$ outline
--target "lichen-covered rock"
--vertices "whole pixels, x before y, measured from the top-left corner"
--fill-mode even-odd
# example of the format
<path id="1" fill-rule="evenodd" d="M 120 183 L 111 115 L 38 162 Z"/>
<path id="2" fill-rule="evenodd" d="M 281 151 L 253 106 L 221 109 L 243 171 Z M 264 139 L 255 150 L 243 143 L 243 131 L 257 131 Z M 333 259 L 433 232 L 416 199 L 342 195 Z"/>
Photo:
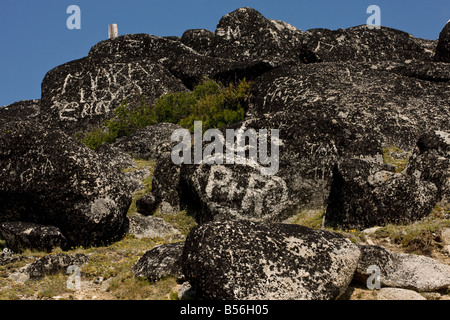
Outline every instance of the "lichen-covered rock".
<path id="1" fill-rule="evenodd" d="M 73 134 L 79 131 L 87 131 L 102 124 L 103 121 L 113 116 L 113 110 L 121 105 L 126 99 L 130 106 L 139 106 L 144 96 L 146 103 L 152 103 L 162 95 L 172 91 L 181 91 L 186 90 L 183 84 L 161 65 L 144 60 L 119 62 L 106 62 L 87 57 L 82 59 L 70 62 L 55 68 L 47 73 L 42 83 L 42 91 L 41 110 L 43 114 L 43 119 L 53 125 L 61 127 L 66 133 Z"/>
<path id="2" fill-rule="evenodd" d="M 129 217 L 129 225 L 127 233 L 134 236 L 139 239 L 146 238 L 150 239 L 170 237 L 181 237 L 180 231 L 176 229 L 170 224 L 165 221 L 161 218 L 156 217 L 152 216 L 143 216 L 139 214 L 136 214 Z"/>
<path id="3" fill-rule="evenodd" d="M 131 203 L 131 198 L 119 172 L 108 167 L 95 152 L 58 130 L 49 129 L 35 122 L 10 122 L 0 127 L 0 222 L 23 221 L 58 227 L 71 245 L 92 245 L 110 241 L 120 235 L 128 208 Z"/>
<path id="4" fill-rule="evenodd" d="M 398 300 L 404 301 L 411 300 L 417 301 L 418 300 L 427 300 L 427 299 L 418 293 L 414 291 L 405 289 L 395 288 L 382 288 L 381 290 L 377 292 L 377 300 L 387 300 L 391 301 Z"/>
<path id="5" fill-rule="evenodd" d="M 6 265 L 20 260 L 22 259 L 22 256 L 20 255 L 15 255 L 13 251 L 7 248 L 4 248 L 0 253 L 0 266 Z"/>
<path id="6" fill-rule="evenodd" d="M 416 178 L 434 183 L 438 189 L 438 198 L 443 205 L 450 205 L 450 131 L 435 131 L 425 134 L 420 138 L 408 163 L 406 170 L 407 173 L 416 177 Z"/>
<path id="7" fill-rule="evenodd" d="M 138 213 L 143 214 L 141 215 L 148 216 L 153 215 L 154 212 L 157 208 L 158 203 L 157 202 L 155 197 L 151 193 L 147 193 L 136 201 L 136 205 Z"/>
<path id="8" fill-rule="evenodd" d="M 269 62 L 273 65 L 279 65 L 291 61 L 302 62 L 302 56 L 301 44 L 303 33 L 298 29 L 284 22 L 267 19 L 257 11 L 251 8 L 240 8 L 224 16 L 218 24 L 215 34 L 215 45 L 212 55 L 218 57 L 240 61 L 265 60 Z"/>
<path id="9" fill-rule="evenodd" d="M 371 266 L 377 266 L 381 270 L 380 279 L 381 287 L 388 287 L 408 289 L 420 292 L 436 291 L 450 286 L 450 266 L 441 263 L 433 259 L 428 257 L 410 254 L 396 253 L 391 252 L 384 248 L 379 246 L 371 246 L 368 245 L 360 247 L 361 251 L 361 256 L 355 274 L 355 280 L 365 285 L 369 275 L 366 270 Z"/>
<path id="10" fill-rule="evenodd" d="M 188 236 L 183 253 L 183 272 L 192 287 L 208 299 L 225 300 L 315 300 L 337 299 L 345 291 L 352 278 L 360 255 L 359 248 L 343 236 L 326 231 L 314 230 L 298 225 L 268 224 L 259 224 L 247 221 L 231 222 L 212 223 L 196 227 Z"/>
<path id="11" fill-rule="evenodd" d="M 414 177 L 395 172 L 391 166 L 372 163 L 361 160 L 346 159 L 340 162 L 335 166 L 325 217 L 325 225 L 332 225 L 347 229 L 362 229 L 394 223 L 394 224 L 407 223 L 419 220 L 430 214 L 437 201 L 437 188 L 433 183 L 422 181 Z"/>
<path id="12" fill-rule="evenodd" d="M 11 121 L 19 121 L 34 120 L 38 120 L 41 113 L 40 106 L 40 100 L 27 100 L 23 101 L 20 101 L 4 107 L 0 107 L 0 124 Z"/>
<path id="13" fill-rule="evenodd" d="M 151 281 L 157 281 L 165 277 L 170 276 L 177 277 L 179 280 L 184 278 L 182 271 L 182 264 L 181 259 L 184 246 L 184 242 L 178 242 L 180 243 L 165 244 L 154 248 L 144 254 L 134 266 L 133 269 L 134 276 L 138 278 L 145 278 Z"/>
<path id="14" fill-rule="evenodd" d="M 443 115 L 450 114 L 450 87 L 446 82 L 421 80 L 408 75 L 407 66 L 400 70 L 400 64 L 395 64 L 385 70 L 386 64 L 374 64 L 338 62 L 303 65 L 299 67 L 287 66 L 266 73 L 254 81 L 252 88 L 253 99 L 246 117 L 256 117 L 268 113 L 273 114 L 280 111 L 299 112 L 322 112 L 361 131 L 370 131 L 381 139 L 384 146 L 394 145 L 404 150 L 412 150 L 420 136 L 428 130 L 440 130 L 450 127 L 450 118 Z M 447 77 L 447 71 L 440 76 L 436 72 L 435 77 Z M 434 68 L 432 64 L 428 64 L 429 69 Z M 440 70 L 440 65 L 436 64 L 435 67 Z M 424 71 L 417 71 L 418 75 Z M 410 67 L 412 73 L 415 69 Z"/>
<path id="15" fill-rule="evenodd" d="M 67 240 L 58 227 L 50 226 L 46 226 L 33 223 L 21 222 L 15 221 L 17 222 L 5 222 L 0 224 L 0 237 L 6 241 L 6 247 L 16 252 L 21 252 L 26 249 L 32 249 L 49 252 L 57 247 L 65 249 L 67 245 Z"/>
<path id="16" fill-rule="evenodd" d="M 162 152 L 170 152 L 175 144 L 171 142 L 171 136 L 174 131 L 183 127 L 170 123 L 160 123 L 155 125 L 143 128 L 134 133 L 129 136 L 123 137 L 118 139 L 112 143 L 112 146 L 131 155 L 135 158 L 144 159 L 146 160 L 155 159 L 159 157 Z"/>
<path id="17" fill-rule="evenodd" d="M 325 29 L 312 29 L 304 32 L 303 39 L 303 45 L 310 50 L 316 55 L 318 60 L 325 62 L 336 61 L 364 61 L 369 62 L 390 60 L 403 62 L 410 59 L 415 60 L 432 60 L 435 44 L 433 41 L 416 38 L 405 32 L 391 28 L 383 27 L 379 29 L 371 29 L 366 25 L 359 26 L 346 29 L 333 30 Z"/>
<path id="18" fill-rule="evenodd" d="M 193 49 L 197 52 L 201 54 L 207 55 L 211 54 L 215 36 L 214 32 L 204 29 L 191 29 L 184 32 L 181 38 L 181 42 L 187 46 Z"/>
<path id="19" fill-rule="evenodd" d="M 347 156 L 368 159 L 375 161 L 381 157 L 381 146 L 368 128 L 347 125 L 331 108 L 325 112 L 319 109 L 302 113 L 281 111 L 250 119 L 227 128 L 237 130 L 241 129 L 248 132 L 252 129 L 257 133 L 261 130 L 267 130 L 267 144 L 269 152 L 273 155 L 272 163 L 265 165 L 260 162 L 261 158 L 259 155 L 256 164 L 249 161 L 242 164 L 228 164 L 226 160 L 222 165 L 216 164 L 210 165 L 205 162 L 198 165 L 182 165 L 180 182 L 182 198 L 196 209 L 196 218 L 199 223 L 222 220 L 237 219 L 244 219 L 262 222 L 280 222 L 303 209 L 317 209 L 322 207 L 329 188 L 328 183 L 335 162 L 341 157 Z M 274 129 L 279 130 L 279 136 L 272 140 L 271 133 Z M 238 160 L 239 154 L 237 146 L 231 156 Z M 263 169 L 273 171 L 273 175 L 264 175 Z M 275 155 L 278 147 L 278 156 Z"/>
<path id="20" fill-rule="evenodd" d="M 112 40 L 107 40 L 99 43 L 92 48 L 89 54 L 90 59 L 116 63 L 128 63 L 132 62 L 137 63 L 143 60 L 161 65 L 174 76 L 182 81 L 188 89 L 192 89 L 206 77 L 223 81 L 235 81 L 244 77 L 250 80 L 259 75 L 271 67 L 260 63 L 251 61 L 245 63 L 233 60 L 229 58 L 206 56 L 197 52 L 191 48 L 178 41 L 145 34 L 135 34 L 122 36 Z"/>
<path id="21" fill-rule="evenodd" d="M 26 269 L 26 273 L 28 273 L 29 277 L 33 280 L 41 278 L 47 275 L 51 275 L 60 272 L 67 273 L 67 268 L 71 266 L 81 266 L 89 261 L 89 256 L 82 254 L 75 254 L 71 255 L 67 254 L 57 254 L 55 255 L 48 255 L 43 257 L 29 265 Z"/>
<path id="22" fill-rule="evenodd" d="M 436 49 L 436 53 L 434 57 L 435 61 L 442 62 L 450 63 L 450 20 L 443 29 L 440 34 L 438 44 Z"/>
<path id="23" fill-rule="evenodd" d="M 165 152 L 158 158 L 153 177 L 152 184 L 152 195 L 154 196 L 157 208 L 162 214 L 169 214 L 177 212 L 180 210 L 181 202 L 181 192 L 180 188 L 181 170 L 181 166 L 174 164 L 171 158 L 171 152 Z"/>

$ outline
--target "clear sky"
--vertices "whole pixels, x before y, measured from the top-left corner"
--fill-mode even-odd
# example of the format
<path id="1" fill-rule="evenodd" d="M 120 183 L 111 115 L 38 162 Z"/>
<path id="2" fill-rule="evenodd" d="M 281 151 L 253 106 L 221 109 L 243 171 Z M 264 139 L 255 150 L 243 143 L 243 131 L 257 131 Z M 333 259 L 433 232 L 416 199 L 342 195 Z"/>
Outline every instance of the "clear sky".
<path id="1" fill-rule="evenodd" d="M 144 33 L 160 36 L 176 35 L 181 36 L 186 29 L 204 28 L 213 31 L 222 16 L 240 7 L 253 7 L 269 18 L 285 21 L 300 29 L 323 28 L 336 29 L 365 24 L 369 16 L 366 12 L 369 5 L 378 5 L 381 9 L 381 25 L 408 32 L 418 38 L 437 39 L 441 30 L 450 18 L 450 0 L 412 0 L 408 1 L 392 0 L 276 0 L 222 0 L 38 0 L 0 0 L 0 107 L 20 100 L 39 99 L 41 82 L 47 72 L 58 65 L 86 56 L 92 46 L 108 37 L 108 24 L 117 23 L 119 27 L 119 34 Z M 81 10 L 81 30 L 68 30 L 66 23 L 70 15 L 66 12 L 69 5 L 78 5 Z"/>

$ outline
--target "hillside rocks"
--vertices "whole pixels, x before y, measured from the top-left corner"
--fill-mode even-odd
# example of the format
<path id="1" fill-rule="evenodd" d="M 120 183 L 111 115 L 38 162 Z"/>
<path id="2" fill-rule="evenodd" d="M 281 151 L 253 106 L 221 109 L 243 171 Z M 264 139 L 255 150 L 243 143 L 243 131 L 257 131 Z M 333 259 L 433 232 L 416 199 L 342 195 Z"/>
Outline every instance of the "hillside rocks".
<path id="1" fill-rule="evenodd" d="M 226 15 L 219 21 L 215 34 L 213 55 L 217 57 L 221 57 L 238 61 L 264 60 L 268 61 L 273 65 L 278 65 L 287 61 L 301 61 L 300 53 L 301 37 L 301 31 L 286 23 L 267 19 L 254 9 L 250 8 L 241 8 Z"/>
<path id="2" fill-rule="evenodd" d="M 6 241 L 6 247 L 15 252 L 21 252 L 26 249 L 34 249 L 36 250 L 50 252 L 57 247 L 65 249 L 67 246 L 67 240 L 58 228 L 53 226 L 46 226 L 33 223 L 21 222 L 5 222 L 0 224 L 0 237 Z"/>
<path id="3" fill-rule="evenodd" d="M 134 276 L 138 278 L 145 278 L 150 281 L 157 281 L 168 276 L 173 276 L 183 280 L 182 265 L 181 259 L 184 246 L 184 242 L 178 242 L 180 243 L 175 243 L 158 246 L 145 253 L 134 266 L 133 269 Z"/>
<path id="4" fill-rule="evenodd" d="M 436 49 L 436 53 L 434 57 L 435 61 L 442 62 L 450 63 L 450 22 L 448 22 L 441 32 L 439 38 L 438 44 Z"/>
<path id="5" fill-rule="evenodd" d="M 39 124 L 31 122 L 9 122 L 0 128 L 0 222 L 16 221 L 31 222 L 58 227 L 71 244 L 80 245 L 91 245 L 110 241 L 120 234 L 131 199 L 119 173 L 105 165 L 95 153 L 79 142 L 74 140 L 58 130 L 49 130 Z"/>
<path id="6" fill-rule="evenodd" d="M 114 62 L 96 61 L 90 58 L 83 58 L 60 66 L 48 72 L 42 83 L 42 100 L 41 106 L 45 121 L 62 129 L 67 133 L 73 134 L 79 131 L 88 130 L 100 125 L 105 120 L 113 116 L 112 111 L 126 100 L 133 106 L 139 105 L 144 95 L 147 103 L 152 103 L 160 96 L 171 91 L 181 91 L 186 90 L 181 81 L 172 76 L 163 66 L 143 60 L 123 62 Z"/>
<path id="7" fill-rule="evenodd" d="M 377 161 L 382 152 L 380 142 L 373 137 L 368 129 L 349 126 L 340 118 L 334 117 L 334 113 L 326 113 L 321 110 L 313 110 L 303 113 L 281 111 L 250 119 L 226 129 L 256 130 L 267 129 L 270 134 L 272 129 L 279 129 L 279 139 L 273 139 L 268 135 L 268 150 L 273 153 L 278 148 L 279 160 L 275 156 L 271 164 L 265 165 L 250 162 L 239 164 L 210 165 L 206 164 L 182 166 L 181 175 L 181 192 L 187 195 L 188 203 L 197 209 L 196 220 L 201 223 L 232 219 L 245 219 L 262 222 L 280 222 L 305 208 L 321 208 L 328 193 L 328 183 L 334 163 L 342 156 L 362 158 Z M 262 175 L 262 168 L 272 168 L 275 174 L 267 176 Z M 236 159 L 238 155 L 236 149 L 234 155 Z"/>
<path id="8" fill-rule="evenodd" d="M 450 204 L 450 131 L 435 131 L 425 134 L 420 138 L 407 166 L 406 171 L 409 175 L 412 175 L 419 179 L 434 183 L 438 189 L 438 199 L 443 205 Z"/>
<path id="9" fill-rule="evenodd" d="M 181 237 L 179 230 L 175 229 L 172 225 L 166 222 L 161 218 L 150 216 L 143 216 L 139 214 L 136 214 L 129 217 L 129 225 L 126 231 L 128 235 L 129 234 L 134 236 L 139 239 L 146 238 L 150 239 L 159 238 L 170 237 L 174 238 L 177 237 Z"/>
<path id="10" fill-rule="evenodd" d="M 450 266 L 440 263 L 432 258 L 410 254 L 396 253 L 391 252 L 382 247 L 376 246 L 361 246 L 361 255 L 355 275 L 355 280 L 361 283 L 365 284 L 368 277 L 367 270 L 370 266 L 377 266 L 381 272 L 380 277 L 381 287 L 387 287 L 409 289 L 421 292 L 435 291 L 447 288 L 450 284 Z"/>
<path id="11" fill-rule="evenodd" d="M 26 100 L 24 101 L 20 101 L 7 106 L 1 107 L 0 110 L 0 124 L 5 123 L 11 121 L 20 120 L 24 121 L 29 120 L 38 120 L 41 113 L 40 106 L 40 100 Z"/>
<path id="12" fill-rule="evenodd" d="M 302 38 L 304 46 L 313 52 L 319 61 L 323 62 L 340 61 L 359 61 L 364 62 L 387 61 L 396 61 L 403 62 L 406 60 L 432 60 L 434 50 L 436 45 L 433 41 L 415 38 L 411 35 L 399 30 L 385 27 L 378 29 L 370 29 L 365 25 L 345 29 L 334 30 L 324 29 L 312 29 L 305 32 Z"/>
<path id="13" fill-rule="evenodd" d="M 253 99 L 248 112 L 248 116 L 256 117 L 264 114 L 285 111 L 302 113 L 307 112 L 325 113 L 337 121 L 341 121 L 364 136 L 369 131 L 380 139 L 384 146 L 395 145 L 406 150 L 414 148 L 416 142 L 426 129 L 437 130 L 450 127 L 449 118 L 441 115 L 450 113 L 450 88 L 447 83 L 425 81 L 406 76 L 399 76 L 400 71 L 390 72 L 374 64 L 334 62 L 328 63 L 311 64 L 299 67 L 287 66 L 269 72 L 257 79 L 252 87 Z"/>
<path id="14" fill-rule="evenodd" d="M 89 261 L 89 256 L 82 254 L 57 254 L 55 255 L 51 255 L 45 256 L 27 266 L 25 272 L 29 275 L 30 279 L 35 280 L 41 278 L 46 275 L 51 275 L 60 272 L 66 273 L 67 269 L 71 266 L 81 266 Z"/>
<path id="15" fill-rule="evenodd" d="M 169 123 L 161 123 L 138 130 L 135 134 L 117 139 L 112 145 L 120 150 L 129 154 L 136 158 L 148 160 L 158 158 L 162 152 L 170 152 L 172 148 L 175 144 L 171 142 L 171 136 L 174 131 L 182 128 L 181 126 Z"/>
<path id="16" fill-rule="evenodd" d="M 393 168 L 387 165 L 381 165 L 361 160 L 346 159 L 340 162 L 335 166 L 325 217 L 325 225 L 338 226 L 345 229 L 363 229 L 392 223 L 396 224 L 413 222 L 427 216 L 433 209 L 437 200 L 437 187 L 432 183 L 419 180 L 414 177 L 395 172 Z"/>
<path id="17" fill-rule="evenodd" d="M 215 33 L 211 31 L 204 29 L 192 29 L 184 32 L 181 38 L 181 42 L 187 46 L 193 49 L 200 54 L 207 55 L 211 54 L 215 37 Z"/>
<path id="18" fill-rule="evenodd" d="M 227 300 L 332 299 L 339 297 L 346 289 L 352 278 L 360 255 L 358 247 L 340 235 L 324 231 L 312 230 L 302 226 L 275 224 L 258 224 L 247 221 L 235 222 L 212 223 L 196 227 L 187 238 L 183 254 L 183 273 L 194 289 L 201 291 L 202 295 L 208 299 Z"/>

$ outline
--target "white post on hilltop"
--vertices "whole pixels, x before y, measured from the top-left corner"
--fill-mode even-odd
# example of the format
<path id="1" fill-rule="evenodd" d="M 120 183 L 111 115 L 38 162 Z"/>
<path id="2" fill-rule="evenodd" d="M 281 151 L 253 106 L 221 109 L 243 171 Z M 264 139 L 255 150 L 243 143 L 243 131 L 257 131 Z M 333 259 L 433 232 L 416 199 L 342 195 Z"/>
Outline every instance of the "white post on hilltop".
<path id="1" fill-rule="evenodd" d="M 117 24 L 110 24 L 108 28 L 109 32 L 109 39 L 114 39 L 118 37 L 119 36 L 118 29 L 118 28 Z"/>

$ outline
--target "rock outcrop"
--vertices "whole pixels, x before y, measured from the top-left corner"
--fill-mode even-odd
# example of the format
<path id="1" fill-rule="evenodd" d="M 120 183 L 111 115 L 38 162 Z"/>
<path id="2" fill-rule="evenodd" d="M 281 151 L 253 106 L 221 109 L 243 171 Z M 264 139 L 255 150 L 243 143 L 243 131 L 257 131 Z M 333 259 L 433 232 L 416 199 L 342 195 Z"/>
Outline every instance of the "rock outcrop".
<path id="1" fill-rule="evenodd" d="M 120 235 L 131 198 L 121 180 L 120 173 L 108 167 L 92 150 L 58 130 L 46 128 L 35 122 L 9 122 L 0 128 L 0 222 L 16 221 L 31 222 L 58 227 L 71 245 L 91 245 L 111 241 Z"/>
<path id="2" fill-rule="evenodd" d="M 434 57 L 435 61 L 442 62 L 450 63 L 450 20 L 446 25 L 441 32 L 436 50 L 436 53 Z"/>
<path id="3" fill-rule="evenodd" d="M 140 278 L 145 278 L 150 281 L 157 281 L 165 277 L 170 276 L 177 277 L 179 280 L 184 278 L 182 271 L 182 263 L 181 259 L 184 246 L 184 242 L 178 242 L 180 243 L 167 244 L 158 246 L 147 252 L 140 258 L 133 268 L 134 276 Z"/>
<path id="4" fill-rule="evenodd" d="M 406 170 L 407 173 L 416 177 L 416 178 L 434 183 L 438 189 L 438 198 L 442 205 L 450 205 L 450 131 L 435 131 L 422 136 L 417 143 L 417 145 L 408 163 Z"/>
<path id="5" fill-rule="evenodd" d="M 87 57 L 55 68 L 47 73 L 42 83 L 42 91 L 41 110 L 44 121 L 54 126 L 58 126 L 65 132 L 72 135 L 80 131 L 87 131 L 99 126 L 106 120 L 113 116 L 113 110 L 126 101 L 132 106 L 138 106 L 144 97 L 146 103 L 153 103 L 158 97 L 171 91 L 185 91 L 184 85 L 167 70 L 159 64 L 154 63 L 144 60 L 135 61 L 109 62 L 105 59 L 99 60 Z"/>
<path id="6" fill-rule="evenodd" d="M 60 272 L 66 273 L 68 268 L 71 266 L 75 266 L 79 267 L 85 264 L 89 261 L 89 256 L 82 254 L 58 254 L 54 255 L 48 255 L 43 257 L 27 266 L 25 270 L 31 280 L 36 280 L 41 278 L 46 275 L 51 275 Z"/>
<path id="7" fill-rule="evenodd" d="M 347 159 L 340 162 L 335 166 L 325 217 L 325 225 L 336 226 L 346 229 L 362 229 L 389 224 L 410 223 L 422 219 L 430 214 L 438 199 L 438 190 L 433 183 L 420 180 L 414 177 L 400 173 L 396 173 L 392 166 L 375 164 L 362 160 Z"/>
<path id="8" fill-rule="evenodd" d="M 382 247 L 366 245 L 368 246 L 361 246 L 361 255 L 355 275 L 355 280 L 361 283 L 365 284 L 368 277 L 367 269 L 371 266 L 376 266 L 381 270 L 380 281 L 381 287 L 387 287 L 408 289 L 420 292 L 424 292 L 435 291 L 447 288 L 450 284 L 450 266 L 441 263 L 429 257 L 399 253 L 393 253 Z"/>
<path id="9" fill-rule="evenodd" d="M 316 300 L 336 299 L 346 290 L 353 276 L 360 255 L 359 248 L 344 237 L 330 232 L 309 229 L 298 225 L 268 224 L 258 224 L 247 221 L 235 222 L 209 223 L 195 228 L 188 236 L 183 253 L 183 272 L 192 287 L 208 299 L 227 300 L 299 300 L 303 299 Z"/>
<path id="10" fill-rule="evenodd" d="M 7 248 L 16 252 L 21 252 L 26 249 L 33 249 L 41 251 L 51 252 L 53 249 L 58 247 L 63 249 L 67 249 L 67 240 L 58 227 L 50 226 L 46 226 L 33 223 L 23 222 L 5 222 L 0 224 L 0 237 L 5 240 Z"/>

